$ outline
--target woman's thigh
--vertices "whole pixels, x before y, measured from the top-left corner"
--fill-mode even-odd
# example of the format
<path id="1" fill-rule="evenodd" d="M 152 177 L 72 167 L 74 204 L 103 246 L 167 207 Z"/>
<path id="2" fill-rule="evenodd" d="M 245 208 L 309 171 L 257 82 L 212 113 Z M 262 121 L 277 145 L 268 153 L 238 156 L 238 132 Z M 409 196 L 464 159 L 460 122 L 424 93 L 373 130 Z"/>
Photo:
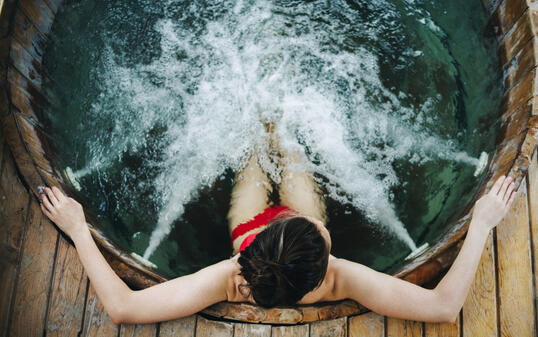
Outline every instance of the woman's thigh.
<path id="1" fill-rule="evenodd" d="M 228 220 L 230 233 L 240 224 L 253 219 L 258 214 L 264 211 L 269 205 L 269 195 L 272 189 L 270 182 L 266 175 L 258 164 L 256 156 L 252 156 L 244 169 L 236 175 L 232 192 L 230 210 L 228 214 Z M 239 246 L 243 238 L 257 230 L 253 230 L 242 235 L 234 240 L 234 253 Z"/>
<path id="2" fill-rule="evenodd" d="M 319 187 L 313 177 L 313 173 L 304 170 L 300 164 L 302 160 L 306 160 L 305 155 L 297 152 L 290 154 L 283 152 L 283 168 L 279 190 L 280 201 L 281 205 L 286 206 L 293 209 L 301 214 L 311 216 L 320 220 L 326 225 L 326 208 L 324 200 Z"/>

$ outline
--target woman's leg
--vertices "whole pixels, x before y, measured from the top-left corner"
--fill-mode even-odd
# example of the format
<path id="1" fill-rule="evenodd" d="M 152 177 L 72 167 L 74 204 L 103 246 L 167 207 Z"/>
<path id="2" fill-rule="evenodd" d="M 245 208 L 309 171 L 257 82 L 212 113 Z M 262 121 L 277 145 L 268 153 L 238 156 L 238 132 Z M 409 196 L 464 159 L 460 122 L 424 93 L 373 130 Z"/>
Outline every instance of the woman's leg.
<path id="1" fill-rule="evenodd" d="M 306 156 L 303 152 L 295 151 L 291 153 L 281 148 L 279 138 L 275 131 L 275 124 L 269 124 L 266 128 L 268 133 L 270 134 L 269 141 L 273 151 L 280 154 L 279 164 L 281 171 L 281 182 L 279 186 L 279 190 L 280 204 L 290 208 L 304 215 L 311 216 L 321 221 L 326 225 L 326 208 L 323 196 L 318 185 L 314 180 L 312 172 L 308 172 L 303 169 L 301 163 L 305 163 L 307 160 Z"/>
<path id="2" fill-rule="evenodd" d="M 314 180 L 312 172 L 308 172 L 301 168 L 301 164 L 306 158 L 305 153 L 297 152 L 289 153 L 281 150 L 283 170 L 281 177 L 281 183 L 279 187 L 280 204 L 286 206 L 304 215 L 311 216 L 321 221 L 326 225 L 326 206 L 318 184 Z"/>
<path id="3" fill-rule="evenodd" d="M 230 234 L 240 224 L 253 219 L 258 214 L 263 212 L 269 205 L 269 195 L 272 189 L 269 179 L 258 164 L 256 155 L 253 155 L 244 169 L 236 175 L 231 197 L 231 206 L 228 215 L 228 219 Z M 248 232 L 236 238 L 233 243 L 233 255 L 237 253 L 244 238 L 250 234 L 261 231 L 264 227 L 259 227 Z"/>

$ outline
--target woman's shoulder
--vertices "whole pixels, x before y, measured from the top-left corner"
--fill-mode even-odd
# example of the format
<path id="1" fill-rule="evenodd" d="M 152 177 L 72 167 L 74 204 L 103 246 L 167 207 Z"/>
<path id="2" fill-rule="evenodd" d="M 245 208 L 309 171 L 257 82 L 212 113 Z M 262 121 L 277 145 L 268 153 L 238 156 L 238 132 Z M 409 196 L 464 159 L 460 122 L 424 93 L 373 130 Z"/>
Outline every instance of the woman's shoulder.
<path id="1" fill-rule="evenodd" d="M 310 304 L 319 302 L 332 301 L 339 300 L 335 296 L 335 282 L 336 282 L 339 259 L 334 257 L 335 256 L 330 255 L 326 274 L 320 286 L 308 293 L 297 303 L 300 304 Z"/>

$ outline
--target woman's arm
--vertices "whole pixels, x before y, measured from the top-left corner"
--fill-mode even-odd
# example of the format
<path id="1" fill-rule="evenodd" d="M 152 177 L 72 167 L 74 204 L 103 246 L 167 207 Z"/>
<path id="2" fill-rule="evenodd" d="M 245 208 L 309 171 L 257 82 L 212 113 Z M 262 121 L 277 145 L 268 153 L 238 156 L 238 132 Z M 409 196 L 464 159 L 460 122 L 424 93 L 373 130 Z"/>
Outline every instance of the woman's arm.
<path id="1" fill-rule="evenodd" d="M 73 199 L 65 196 L 58 188 L 45 188 L 45 193 L 41 195 L 41 209 L 58 227 L 71 237 L 90 281 L 105 309 L 114 323 L 146 323 L 173 319 L 190 315 L 210 305 L 227 299 L 227 285 L 233 270 L 232 263 L 228 260 L 209 266 L 193 274 L 181 277 L 141 290 L 133 291 L 118 277 L 109 265 L 97 247 L 89 231 L 81 205 Z"/>
<path id="2" fill-rule="evenodd" d="M 448 272 L 433 290 L 426 289 L 395 277 L 379 272 L 360 264 L 341 259 L 337 260 L 335 264 L 336 278 L 334 292 L 336 298 L 350 298 L 381 314 L 397 318 L 431 322 L 455 322 L 465 300 L 481 257 L 484 245 L 487 239 L 489 232 L 506 214 L 512 203 L 516 193 L 510 177 L 501 176 L 489 192 L 477 201 L 475 205 L 469 229 L 463 245 L 458 255 Z"/>

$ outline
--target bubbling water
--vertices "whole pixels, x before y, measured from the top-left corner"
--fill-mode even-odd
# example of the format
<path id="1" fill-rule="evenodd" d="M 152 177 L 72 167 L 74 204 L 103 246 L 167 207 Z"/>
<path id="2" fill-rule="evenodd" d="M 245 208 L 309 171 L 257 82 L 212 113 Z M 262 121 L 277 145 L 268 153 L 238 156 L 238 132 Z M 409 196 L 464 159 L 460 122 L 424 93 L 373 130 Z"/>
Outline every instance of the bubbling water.
<path id="1" fill-rule="evenodd" d="M 380 77 L 379 54 L 357 42 L 341 40 L 334 31 L 356 31 L 357 38 L 378 39 L 375 24 L 354 26 L 356 12 L 343 10 L 341 20 L 337 21 L 316 12 L 310 4 L 300 4 L 293 9 L 275 6 L 266 1 L 250 2 L 237 1 L 234 5 L 224 5 L 218 14 L 196 25 L 190 16 L 197 8 L 194 1 L 189 12 L 180 18 L 163 17 L 154 26 L 160 37 L 160 55 L 145 64 L 126 65 L 119 62 L 112 48 L 108 47 L 101 77 L 101 94 L 92 107 L 92 114 L 99 120 L 114 121 L 109 127 L 99 129 L 88 142 L 92 160 L 81 170 L 74 173 L 77 177 L 108 166 L 128 151 L 134 151 L 147 145 L 148 134 L 158 129 L 162 134 L 157 145 L 162 151 L 161 161 L 146 160 L 144 165 L 157 171 L 158 175 L 151 183 L 154 189 L 153 197 L 159 206 L 157 223 L 143 257 L 148 259 L 170 231 L 174 221 L 183 214 L 185 206 L 203 186 L 211 186 L 228 168 L 238 172 L 255 148 L 266 150 L 267 136 L 263 122 L 273 122 L 282 148 L 288 152 L 303 151 L 308 159 L 301 163 L 301 168 L 315 173 L 317 181 L 332 198 L 361 210 L 370 219 L 398 237 L 413 251 L 416 245 L 395 212 L 391 188 L 401 184 L 393 167 L 394 160 L 404 158 L 417 164 L 440 159 L 478 165 L 479 160 L 458 149 L 457 144 L 442 137 L 436 129 L 436 103 L 443 97 L 439 94 L 413 106 L 404 103 L 409 94 L 385 87 Z M 260 163 L 273 180 L 278 183 L 280 170 L 272 161 L 261 158 Z M 424 18 L 435 35 L 443 33 L 428 17 Z M 404 56 L 411 59 L 421 55 L 420 51 L 407 50 Z M 370 5 L 388 8 L 384 1 L 373 1 Z"/>

